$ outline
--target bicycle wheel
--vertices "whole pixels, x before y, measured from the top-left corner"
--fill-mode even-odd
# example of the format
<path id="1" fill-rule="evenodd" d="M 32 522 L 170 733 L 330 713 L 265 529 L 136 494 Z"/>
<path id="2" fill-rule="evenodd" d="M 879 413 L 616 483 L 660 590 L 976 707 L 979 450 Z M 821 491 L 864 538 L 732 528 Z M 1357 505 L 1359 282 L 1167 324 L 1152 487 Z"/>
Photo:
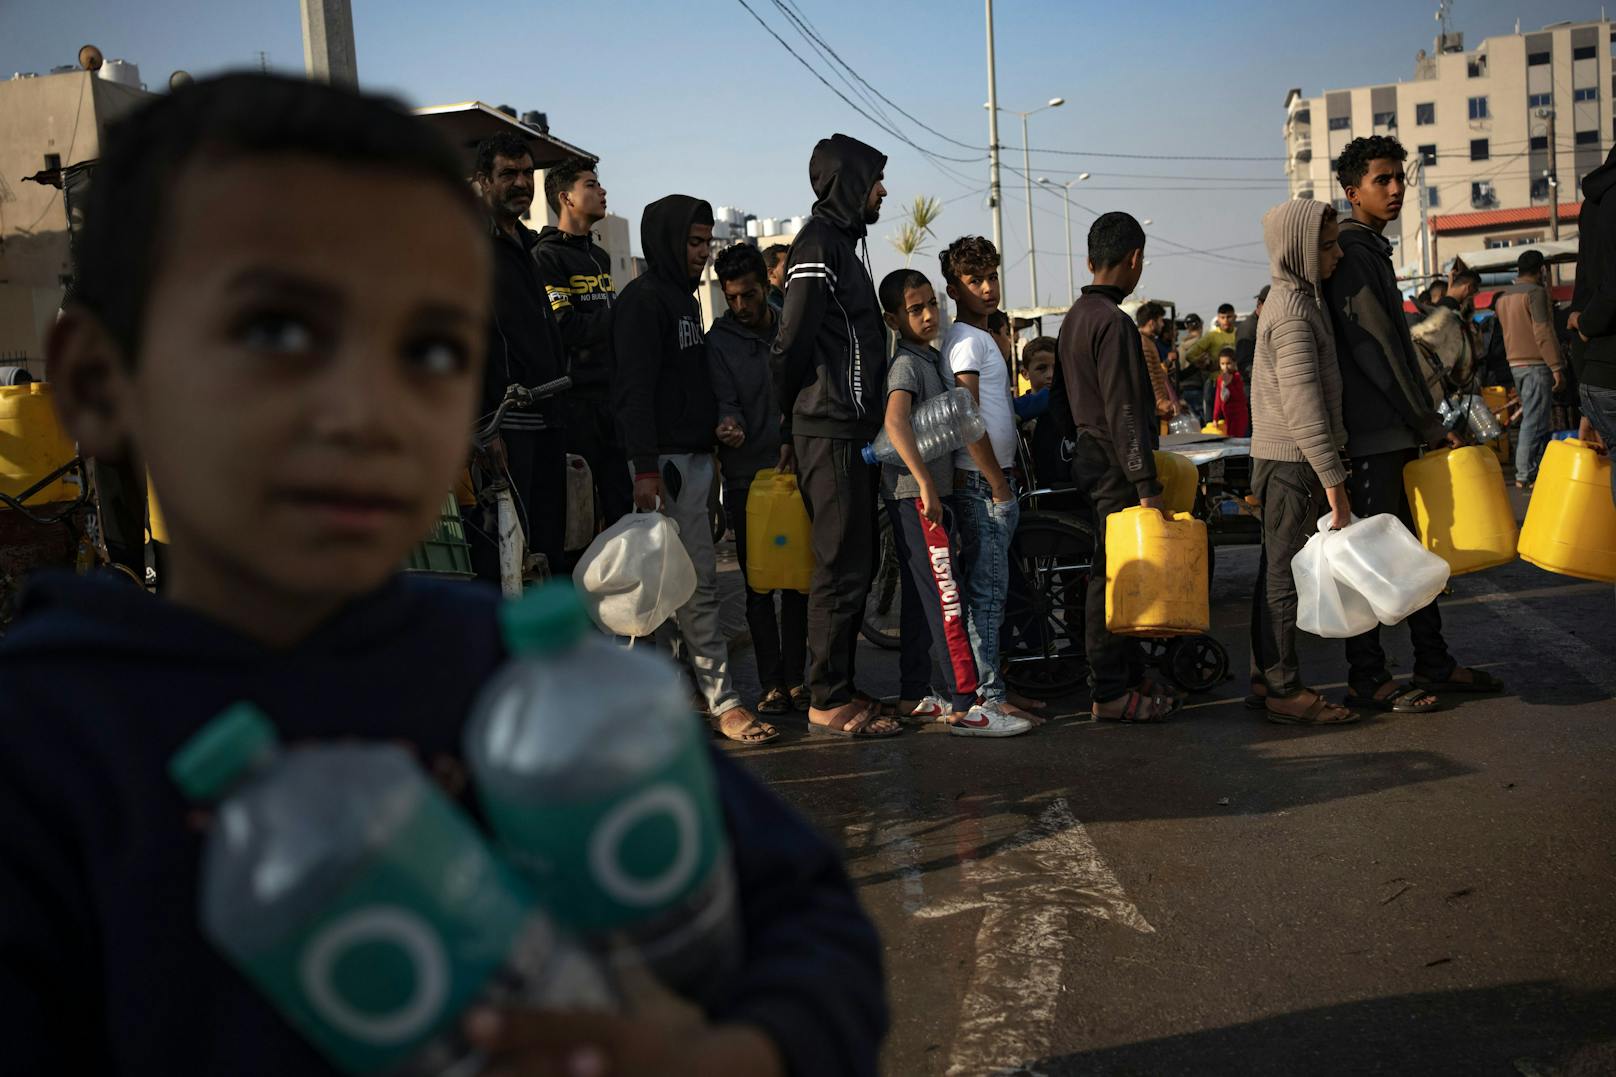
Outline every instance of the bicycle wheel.
<path id="1" fill-rule="evenodd" d="M 1011 589 L 1007 605 L 1003 649 L 1008 661 L 1006 679 L 1019 690 L 1034 694 L 1056 695 L 1076 689 L 1085 681 L 1089 670 L 1084 645 L 1084 612 L 1095 547 L 1094 533 L 1087 522 L 1071 514 L 1033 511 L 1023 514 L 1010 546 Z"/>
<path id="2" fill-rule="evenodd" d="M 900 646 L 901 584 L 903 570 L 893 541 L 890 516 L 883 510 L 878 516 L 878 535 L 877 556 L 871 589 L 867 598 L 861 632 L 863 638 L 882 649 L 895 650 Z"/>

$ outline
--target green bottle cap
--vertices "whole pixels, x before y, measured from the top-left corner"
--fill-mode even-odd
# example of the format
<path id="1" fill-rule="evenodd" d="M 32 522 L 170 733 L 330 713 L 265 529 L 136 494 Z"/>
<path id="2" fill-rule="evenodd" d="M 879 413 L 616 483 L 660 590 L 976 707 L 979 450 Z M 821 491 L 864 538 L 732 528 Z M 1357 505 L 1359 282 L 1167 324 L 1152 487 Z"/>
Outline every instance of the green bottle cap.
<path id="1" fill-rule="evenodd" d="M 247 772 L 255 768 L 275 751 L 278 741 L 276 730 L 262 712 L 249 703 L 238 703 L 223 711 L 186 742 L 171 759 L 167 770 L 189 800 L 210 803 L 216 800 Z"/>
<path id="2" fill-rule="evenodd" d="M 570 581 L 555 580 L 501 606 L 499 615 L 504 640 L 509 651 L 515 656 L 536 656 L 554 653 L 573 646 L 590 632 L 593 625 L 586 608 Z"/>

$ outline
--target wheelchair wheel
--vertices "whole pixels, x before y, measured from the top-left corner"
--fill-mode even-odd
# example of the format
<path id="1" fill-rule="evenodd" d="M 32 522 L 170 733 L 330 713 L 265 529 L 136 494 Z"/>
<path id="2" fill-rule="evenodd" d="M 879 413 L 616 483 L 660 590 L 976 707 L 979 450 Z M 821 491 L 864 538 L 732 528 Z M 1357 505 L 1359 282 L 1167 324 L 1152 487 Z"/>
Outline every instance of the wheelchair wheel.
<path id="1" fill-rule="evenodd" d="M 884 510 L 878 514 L 878 539 L 876 564 L 870 592 L 867 598 L 861 632 L 864 639 L 882 649 L 895 650 L 900 646 L 900 620 L 903 570 L 893 541 L 890 517 Z"/>
<path id="2" fill-rule="evenodd" d="M 1227 651 L 1220 642 L 1208 636 L 1200 635 L 1172 640 L 1167 647 L 1167 673 L 1172 680 L 1186 691 L 1196 693 L 1210 691 L 1228 676 L 1229 662 Z"/>
<path id="3" fill-rule="evenodd" d="M 1074 690 L 1086 680 L 1088 667 L 1084 645 L 1084 612 L 1095 547 L 1094 533 L 1086 521 L 1069 514 L 1032 511 L 1023 514 L 1010 546 L 1011 577 L 1002 648 L 1008 658 L 1007 681 L 1022 692 L 1051 696 Z"/>

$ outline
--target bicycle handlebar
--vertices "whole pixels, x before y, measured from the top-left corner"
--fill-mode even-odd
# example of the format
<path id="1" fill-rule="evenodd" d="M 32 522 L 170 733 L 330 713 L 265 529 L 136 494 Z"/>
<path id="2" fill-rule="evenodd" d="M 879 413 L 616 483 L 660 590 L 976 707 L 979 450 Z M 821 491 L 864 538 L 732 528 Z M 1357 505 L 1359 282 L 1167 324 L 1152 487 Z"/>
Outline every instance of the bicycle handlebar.
<path id="1" fill-rule="evenodd" d="M 495 437 L 507 413 L 513 408 L 525 408 L 540 400 L 550 398 L 571 388 L 574 383 L 569 376 L 563 376 L 531 388 L 515 384 L 508 386 L 505 395 L 488 423 L 478 428 L 474 434 L 474 441 L 480 446 L 485 445 Z"/>

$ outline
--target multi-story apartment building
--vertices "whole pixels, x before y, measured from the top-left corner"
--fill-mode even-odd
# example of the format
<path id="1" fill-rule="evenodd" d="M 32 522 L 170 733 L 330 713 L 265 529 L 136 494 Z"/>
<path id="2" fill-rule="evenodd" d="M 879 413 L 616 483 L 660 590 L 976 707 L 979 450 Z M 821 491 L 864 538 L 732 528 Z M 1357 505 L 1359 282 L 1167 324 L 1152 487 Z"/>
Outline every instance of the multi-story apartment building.
<path id="1" fill-rule="evenodd" d="M 1327 91 L 1312 98 L 1293 88 L 1285 99 L 1286 170 L 1292 196 L 1333 200 L 1343 213 L 1350 212 L 1334 177 L 1335 160 L 1351 139 L 1380 133 L 1398 138 L 1409 151 L 1410 192 L 1396 233 L 1388 233 L 1400 271 L 1409 276 L 1438 272 L 1457 252 L 1548 240 L 1554 228 L 1552 206 L 1557 201 L 1560 238 L 1575 237 L 1581 178 L 1603 161 L 1616 138 L 1612 57 L 1616 47 L 1611 21 L 1602 19 L 1486 38 L 1473 50 L 1464 49 L 1462 33 L 1442 32 L 1432 53 L 1418 52 L 1412 80 Z"/>

